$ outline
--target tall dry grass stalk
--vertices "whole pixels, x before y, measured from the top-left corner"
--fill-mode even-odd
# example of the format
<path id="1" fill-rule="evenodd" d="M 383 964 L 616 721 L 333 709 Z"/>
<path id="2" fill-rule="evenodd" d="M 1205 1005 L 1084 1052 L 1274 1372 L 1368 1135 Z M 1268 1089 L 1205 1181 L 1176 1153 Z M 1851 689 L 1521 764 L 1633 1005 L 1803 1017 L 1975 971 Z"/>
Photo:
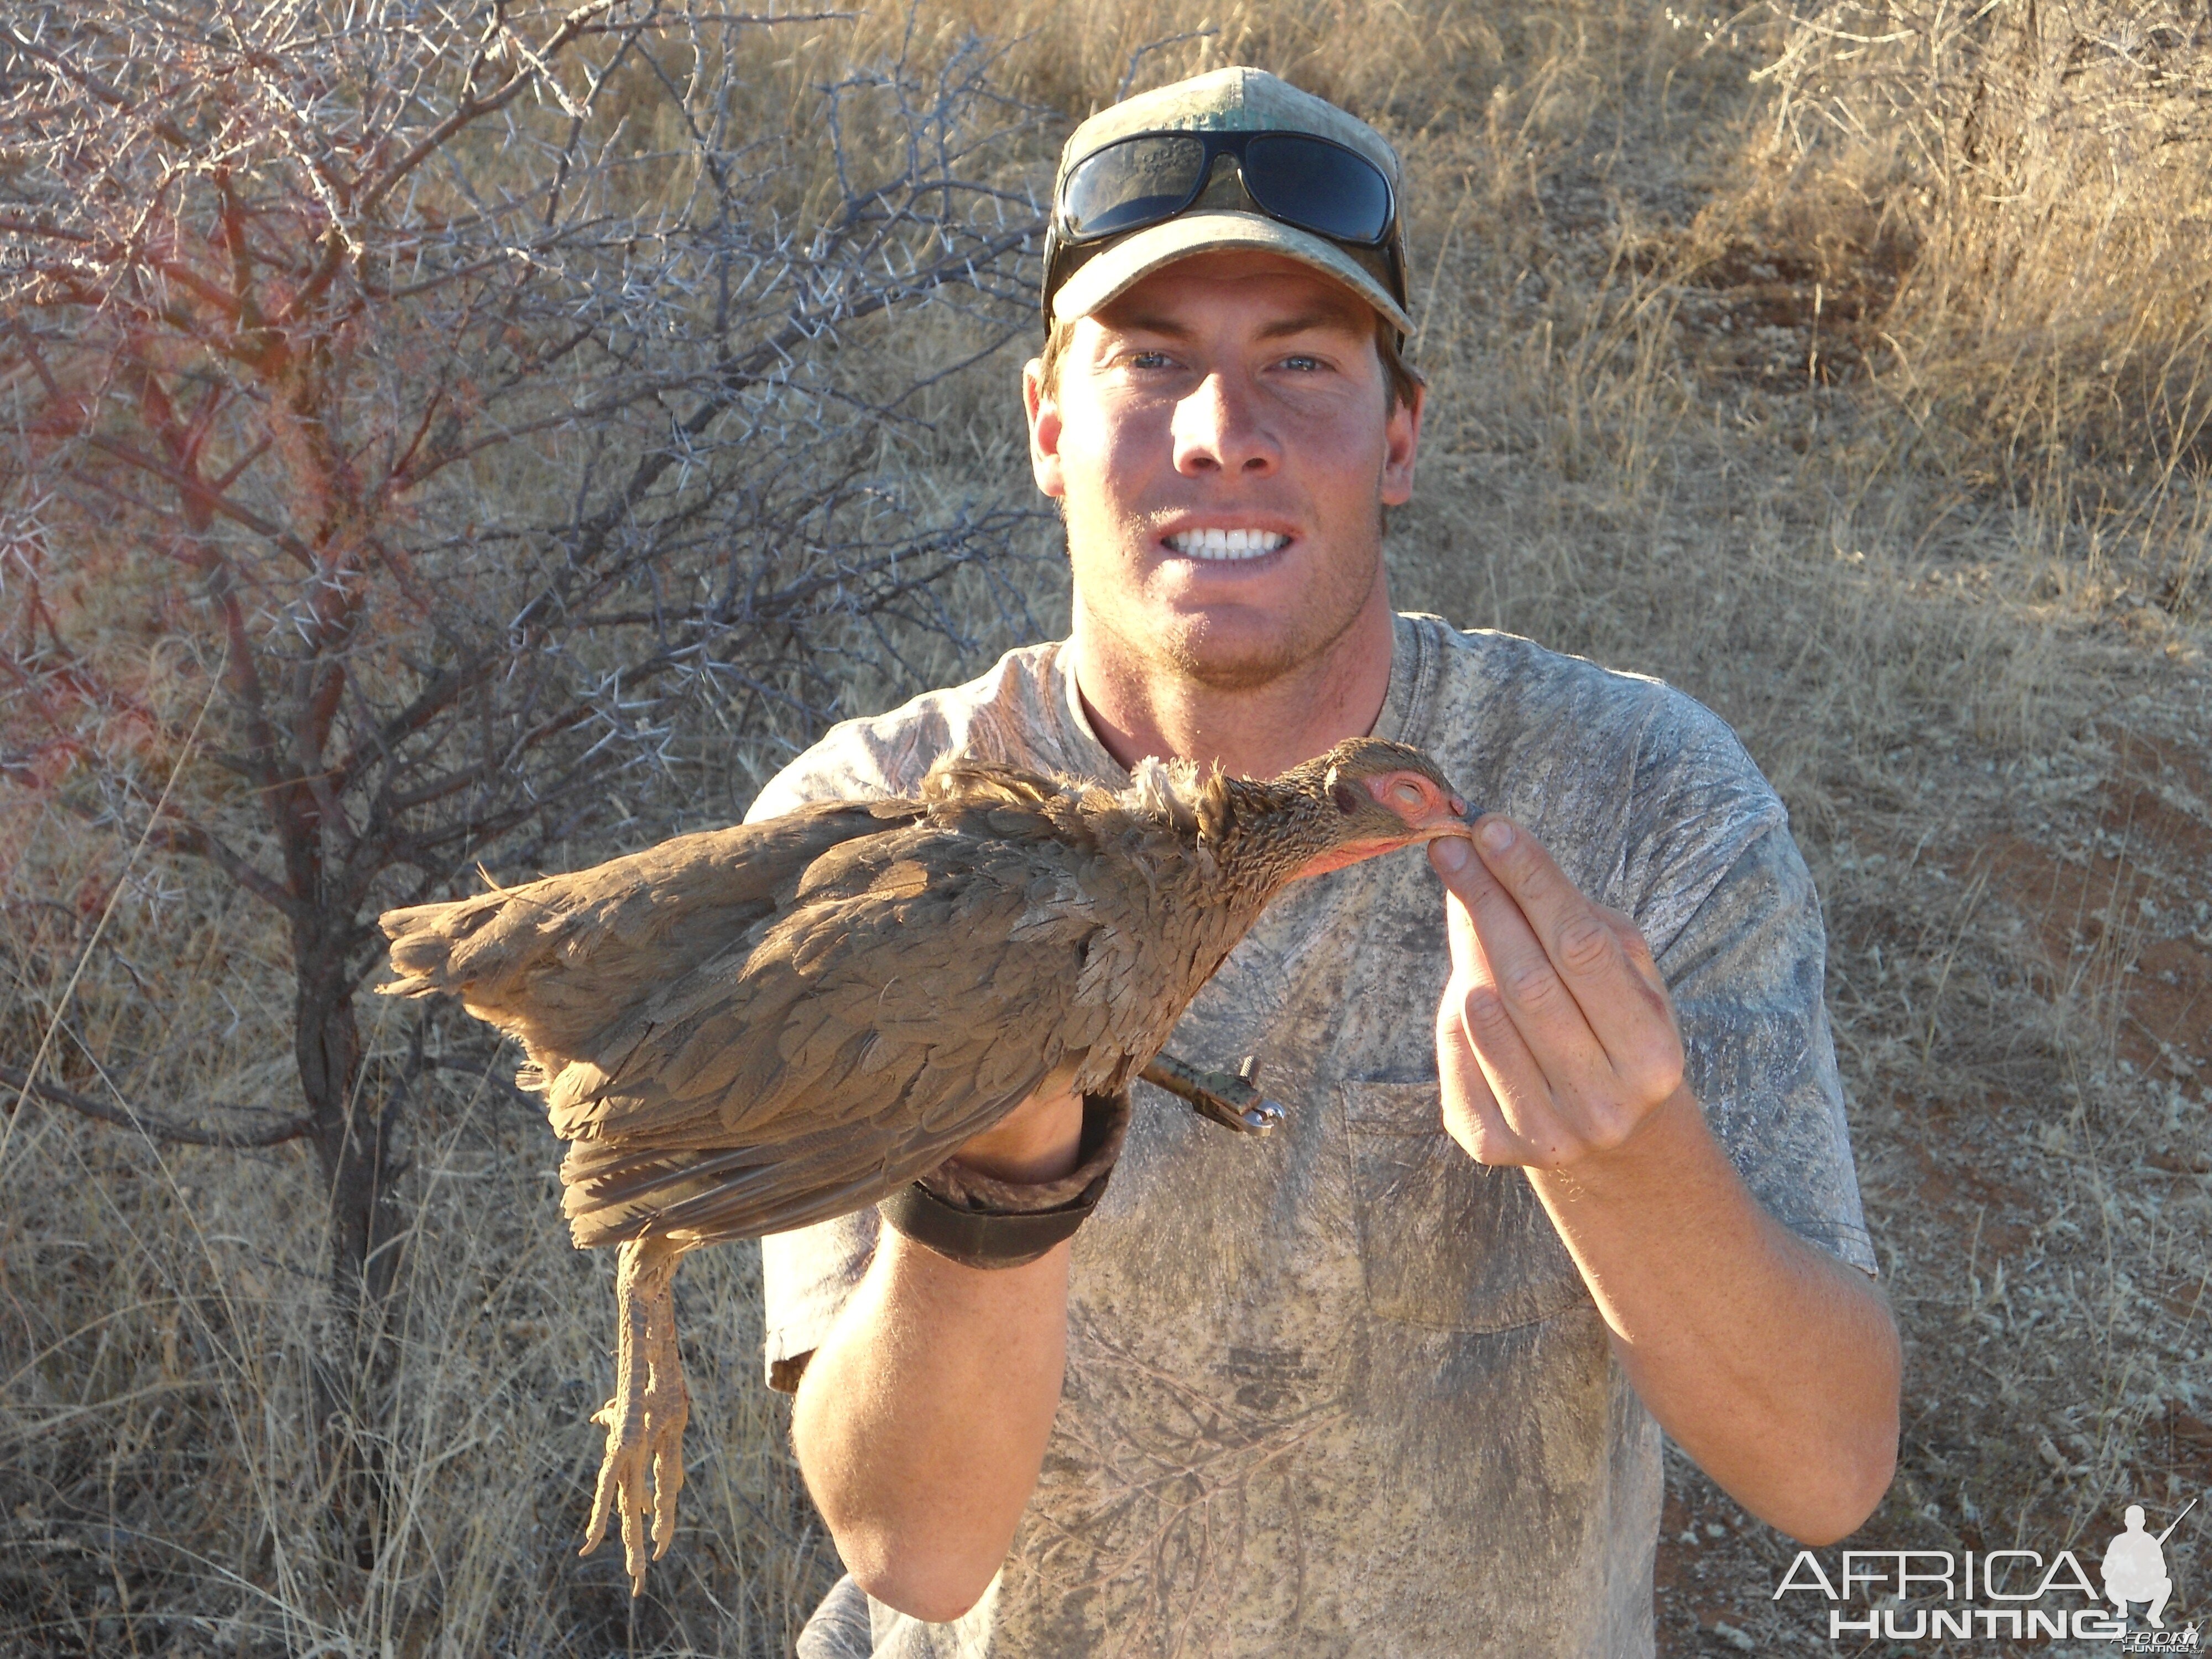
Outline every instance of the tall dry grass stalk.
<path id="1" fill-rule="evenodd" d="M 886 52 L 940 62 L 980 30 L 1004 47 L 1000 91 L 1057 111 L 1018 159 L 1040 192 L 1063 125 L 1133 87 L 1231 61 L 1273 67 L 1375 119 L 1408 159 L 1420 361 L 1432 385 L 1418 498 L 1392 525 L 1397 599 L 1674 680 L 1729 718 L 1784 794 L 1829 907 L 1832 994 L 1873 1221 L 1912 1355 L 1903 1472 L 1870 1541 L 1958 1547 L 2090 1531 L 2121 1489 L 2164 1499 L 2177 1424 L 2195 1420 L 2212 1218 L 2191 1160 L 2212 1158 L 2204 1092 L 2136 1035 L 2150 975 L 2212 920 L 2188 824 L 2211 822 L 2184 739 L 2202 717 L 2205 499 L 2197 479 L 2204 194 L 2190 137 L 2147 148 L 2136 114 L 2207 88 L 2197 37 L 2130 7 L 1826 9 L 1792 21 L 1589 0 L 1538 8 L 1359 0 L 1197 11 L 1154 0 L 943 2 L 814 24 L 749 67 L 734 120 L 779 157 L 820 143 L 819 86 Z M 573 1559 L 597 1449 L 585 1415 L 606 1389 L 605 1263 L 569 1252 L 556 1224 L 553 1146 L 531 1109 L 457 1053 L 420 1083 L 397 1389 L 374 1435 L 397 1477 L 400 1521 L 365 1567 L 324 1540 L 301 1427 L 324 1301 L 319 1213 L 298 1153 L 163 1149 L 30 1105 L 17 1113 L 0 1180 L 0 1639 L 18 1652 L 410 1655 L 781 1653 L 835 1567 L 757 1379 L 758 1290 L 750 1250 L 704 1252 L 684 1289 L 696 1460 L 685 1531 L 634 1609 L 615 1562 Z M 0 792 L 10 845 L 0 1022 L 9 1044 L 62 1013 L 76 1052 L 153 1054 L 191 1098 L 286 1103 L 287 952 L 281 931 L 203 872 L 85 841 L 51 801 Z M 918 511 L 1029 499 L 1012 377 L 1026 339 L 937 379 L 991 338 L 944 313 L 916 325 L 857 328 L 840 374 L 923 380 L 874 454 Z M 730 813 L 775 755 L 732 708 L 680 760 L 699 810 Z M 848 674 L 842 707 L 877 707 L 988 652 L 894 633 L 902 653 Z M 1802 1638 L 1765 1605 L 1781 1541 L 1748 1528 L 1735 1567 L 1758 1641 L 1783 1652 Z M 1065 620 L 1065 583 L 1042 579 L 1024 596 L 1039 633 Z M 1662 1624 L 1668 1651 L 1703 1649 L 1687 1607 Z M 1726 1506 L 1679 1470 L 1676 1498 L 1717 1516 Z M 85 945 L 118 878 L 122 893 L 97 951 Z M 833 186 L 801 169 L 794 214 Z M 369 1047 L 398 1058 L 405 1034 L 375 1026 Z"/>

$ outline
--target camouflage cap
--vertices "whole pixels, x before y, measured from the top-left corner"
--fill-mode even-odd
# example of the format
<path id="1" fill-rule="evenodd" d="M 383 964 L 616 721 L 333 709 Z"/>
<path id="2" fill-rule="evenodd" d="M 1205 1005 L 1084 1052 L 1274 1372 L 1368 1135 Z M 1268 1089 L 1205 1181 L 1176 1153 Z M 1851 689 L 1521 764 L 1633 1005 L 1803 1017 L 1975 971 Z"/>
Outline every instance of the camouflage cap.
<path id="1" fill-rule="evenodd" d="M 1403 265 L 1401 227 L 1394 224 L 1389 249 L 1354 248 L 1259 213 L 1239 184 L 1218 170 L 1191 206 L 1175 217 L 1091 246 L 1066 248 L 1056 262 L 1059 283 L 1044 295 L 1051 319 L 1066 322 L 1094 312 L 1152 272 L 1195 253 L 1237 247 L 1277 253 L 1305 264 L 1350 289 L 1404 333 L 1413 327 L 1402 294 L 1395 290 Z M 1401 198 L 1400 162 L 1393 148 L 1373 128 L 1342 109 L 1262 70 L 1231 66 L 1133 96 L 1092 115 L 1072 133 L 1063 149 L 1054 189 L 1056 205 L 1072 168 L 1105 146 L 1123 138 L 1159 131 L 1290 131 L 1319 137 L 1352 150 L 1381 168 L 1396 200 Z"/>

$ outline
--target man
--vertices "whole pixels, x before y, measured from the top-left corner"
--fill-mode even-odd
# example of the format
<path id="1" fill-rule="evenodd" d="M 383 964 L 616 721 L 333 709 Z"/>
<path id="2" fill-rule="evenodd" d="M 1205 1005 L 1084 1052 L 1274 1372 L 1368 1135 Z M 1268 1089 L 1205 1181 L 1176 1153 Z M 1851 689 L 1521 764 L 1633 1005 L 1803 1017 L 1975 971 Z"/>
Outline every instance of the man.
<path id="1" fill-rule="evenodd" d="M 2111 1540 L 2100 1567 L 2107 1596 L 2122 1620 L 2128 1619 L 2130 1602 L 2148 1603 L 2148 1620 L 2153 1629 L 2163 1629 L 2161 1614 L 2172 1590 L 2172 1578 L 2166 1574 L 2162 1553 L 2163 1534 L 2154 1536 L 2146 1532 L 2144 1510 L 2139 1505 L 2129 1505 L 2124 1514 L 2124 1531 Z"/>
<path id="2" fill-rule="evenodd" d="M 1895 1451 L 1899 1349 L 1861 1219 L 1821 992 L 1823 942 L 1814 896 L 1772 792 L 1717 719 L 1657 684 L 1389 609 L 1380 545 L 1384 510 L 1411 496 L 1423 392 L 1396 353 L 1407 327 L 1395 154 L 1364 123 L 1263 73 L 1232 69 L 1135 98 L 1085 122 L 1063 152 L 1046 280 L 1049 339 L 1024 379 L 1036 479 L 1064 508 L 1075 599 L 1070 639 L 1012 653 L 984 679 L 836 729 L 763 793 L 757 817 L 819 797 L 905 791 L 938 754 L 957 750 L 1121 783 L 1139 757 L 1172 755 L 1263 776 L 1368 731 L 1426 748 L 1484 816 L 1479 851 L 1380 860 L 1300 884 L 1271 909 L 1189 1010 L 1173 1049 L 1213 1066 L 1255 1054 L 1289 1122 L 1264 1142 L 1224 1133 L 1142 1086 L 1111 1184 L 1069 1242 L 954 1261 L 886 1208 L 765 1242 L 770 1376 L 792 1387 L 796 1453 L 848 1569 L 801 1642 L 802 1655 L 1649 1654 L 1662 1426 L 1750 1510 L 1808 1542 L 1850 1532 L 1886 1489 Z M 1082 1102 L 1038 1097 L 961 1152 L 962 1170 L 996 1183 L 1010 1237 L 1044 1212 L 1073 1227 L 1092 1163 Z"/>

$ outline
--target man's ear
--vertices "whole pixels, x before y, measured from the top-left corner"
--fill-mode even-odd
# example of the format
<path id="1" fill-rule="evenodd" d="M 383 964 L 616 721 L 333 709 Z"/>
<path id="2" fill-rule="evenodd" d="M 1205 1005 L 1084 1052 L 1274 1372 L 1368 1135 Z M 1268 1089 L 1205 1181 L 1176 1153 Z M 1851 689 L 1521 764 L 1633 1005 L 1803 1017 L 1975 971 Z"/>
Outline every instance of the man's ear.
<path id="1" fill-rule="evenodd" d="M 1380 496 L 1385 507 L 1402 506 L 1411 499 L 1426 387 L 1416 383 L 1407 400 L 1393 404 L 1386 422 L 1386 444 Z"/>
<path id="2" fill-rule="evenodd" d="M 1023 387 L 1033 474 L 1037 487 L 1047 498 L 1063 499 L 1066 492 L 1059 452 L 1062 422 L 1056 397 L 1044 390 L 1042 359 L 1031 359 L 1023 370 Z"/>

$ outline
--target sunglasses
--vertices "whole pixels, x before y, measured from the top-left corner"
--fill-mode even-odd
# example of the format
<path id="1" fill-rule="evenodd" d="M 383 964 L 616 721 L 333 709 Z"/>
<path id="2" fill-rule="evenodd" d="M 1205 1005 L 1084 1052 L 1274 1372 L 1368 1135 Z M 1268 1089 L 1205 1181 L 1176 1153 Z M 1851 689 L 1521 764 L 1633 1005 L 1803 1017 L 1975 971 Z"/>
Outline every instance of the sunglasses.
<path id="1" fill-rule="evenodd" d="M 1334 240 L 1371 247 L 1383 244 L 1395 222 L 1395 199 L 1389 179 L 1374 163 L 1348 148 L 1310 135 L 1276 131 L 1170 131 L 1139 135 L 1109 144 L 1078 162 L 1064 181 L 1056 206 L 1063 236 L 1075 245 L 1162 222 L 1185 212 L 1200 198 L 1220 155 L 1236 156 L 1245 191 L 1267 216 Z"/>
<path id="2" fill-rule="evenodd" d="M 1067 173 L 1056 198 L 1048 249 L 1047 295 L 1058 287 L 1060 252 L 1171 220 L 1189 210 L 1204 195 L 1219 155 L 1233 155 L 1245 196 L 1264 216 L 1352 248 L 1385 251 L 1394 291 L 1400 289 L 1395 192 L 1382 169 L 1356 151 L 1327 139 L 1293 131 L 1182 131 L 1144 133 L 1115 142 L 1085 157 Z"/>

